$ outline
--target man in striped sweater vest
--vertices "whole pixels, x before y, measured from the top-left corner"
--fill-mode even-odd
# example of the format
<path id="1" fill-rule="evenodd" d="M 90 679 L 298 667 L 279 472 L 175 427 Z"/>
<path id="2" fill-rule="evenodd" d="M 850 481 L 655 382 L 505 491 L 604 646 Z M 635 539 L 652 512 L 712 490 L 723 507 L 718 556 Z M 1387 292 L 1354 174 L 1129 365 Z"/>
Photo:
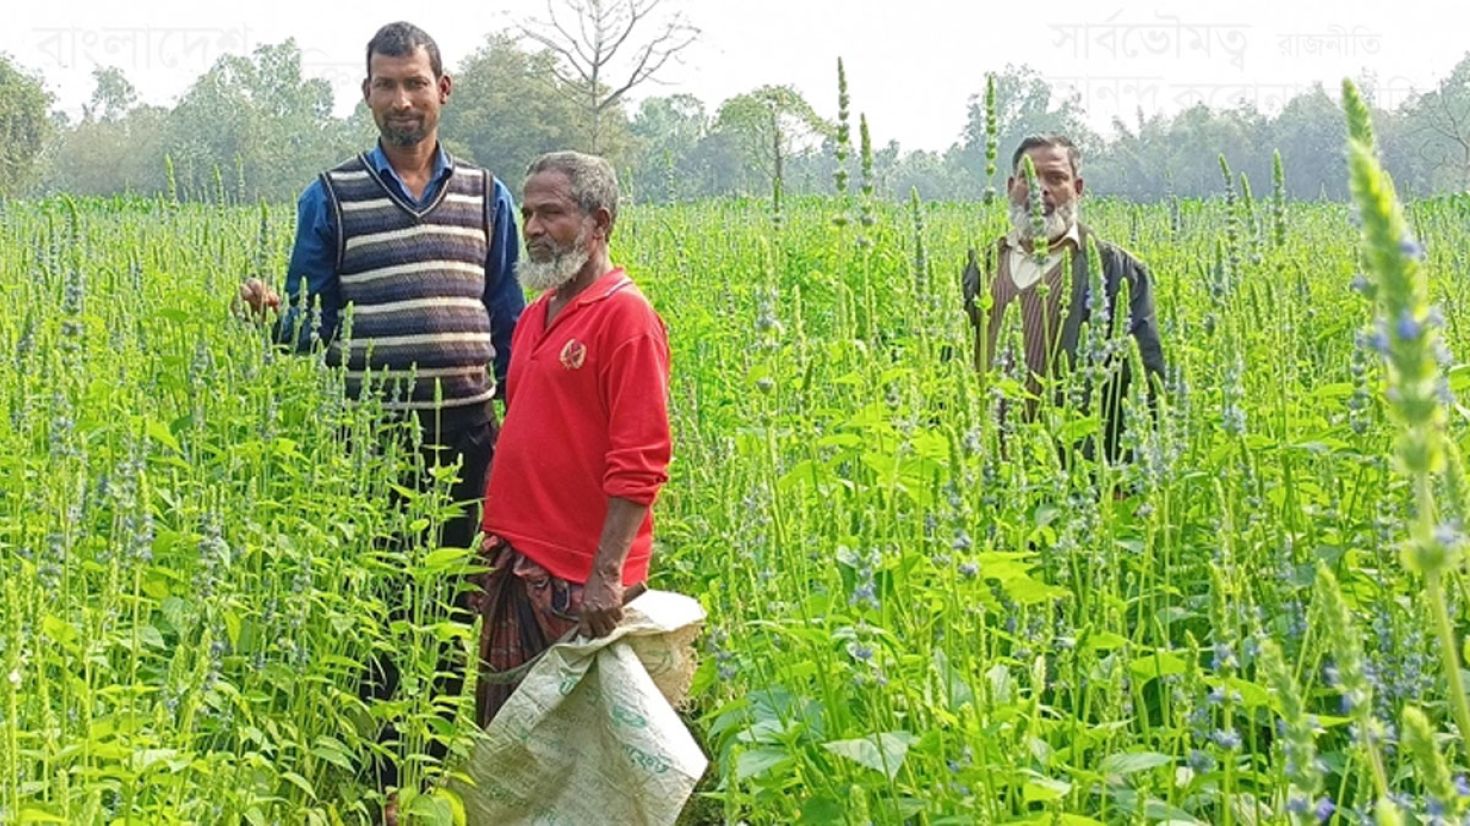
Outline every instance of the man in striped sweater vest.
<path id="1" fill-rule="evenodd" d="M 452 158 L 439 144 L 437 130 L 441 106 L 448 100 L 452 84 L 433 39 L 412 24 L 394 23 L 381 28 L 368 44 L 363 94 L 381 133 L 376 147 L 318 176 L 299 199 L 297 234 L 286 281 L 286 295 L 294 299 L 304 290 L 308 303 L 291 305 L 276 321 L 276 339 L 283 344 L 309 352 L 316 334 L 325 345 L 328 362 L 346 367 L 346 391 L 355 399 L 374 393 L 387 409 L 418 418 L 423 434 L 424 474 L 404 484 L 430 485 L 433 467 L 462 463 L 451 496 L 466 505 L 461 515 L 445 522 L 433 544 L 466 548 L 472 545 L 479 521 L 478 508 L 497 433 L 492 404 L 509 368 L 511 336 L 526 301 L 514 272 L 520 250 L 513 205 L 508 189 L 485 170 Z M 390 657 L 374 662 L 365 691 L 380 700 L 394 695 L 399 675 Z M 239 296 L 259 316 L 282 307 L 278 293 L 255 278 L 242 285 Z M 440 686 L 448 695 L 461 692 L 464 666 L 448 655 L 439 669 L 453 675 Z M 384 788 L 397 786 L 397 769 L 388 761 L 378 768 Z M 312 301 L 320 304 L 320 332 L 313 330 L 306 311 Z M 352 306 L 350 337 L 339 328 L 344 308 Z M 462 593 L 458 619 L 469 622 L 467 593 Z"/>
<path id="2" fill-rule="evenodd" d="M 1041 393 L 1040 377 L 1055 373 L 1061 361 L 1071 365 L 1076 359 L 1082 323 L 1091 321 L 1092 307 L 1101 306 L 1089 293 L 1091 283 L 1086 249 L 1089 238 L 1095 241 L 1100 255 L 1107 308 L 1113 308 L 1121 283 L 1128 281 L 1130 306 L 1121 318 L 1127 318 L 1146 373 L 1162 379 L 1164 364 L 1154 306 L 1152 279 L 1147 268 L 1122 248 L 1096 237 L 1078 218 L 1084 185 L 1080 172 L 1080 153 L 1072 141 L 1061 135 L 1047 134 L 1026 137 L 1013 154 L 1013 171 L 1007 183 L 1013 229 L 990 249 L 983 273 L 973 249 L 963 279 L 964 303 L 976 334 L 976 367 L 987 371 L 997 355 L 998 336 L 1005 313 L 1019 317 L 1028 387 L 1033 395 Z M 1124 362 L 1119 380 L 1102 388 L 1105 421 L 1104 450 L 1109 459 L 1118 459 L 1122 421 L 1121 402 L 1131 377 Z M 1028 206 L 1028 185 L 1021 171 L 1022 158 L 1030 156 L 1044 203 L 1045 258 L 1040 258 Z M 989 294 L 990 306 L 983 312 L 977 299 L 983 293 Z M 1027 404 L 1027 416 L 1034 415 L 1035 402 Z"/>

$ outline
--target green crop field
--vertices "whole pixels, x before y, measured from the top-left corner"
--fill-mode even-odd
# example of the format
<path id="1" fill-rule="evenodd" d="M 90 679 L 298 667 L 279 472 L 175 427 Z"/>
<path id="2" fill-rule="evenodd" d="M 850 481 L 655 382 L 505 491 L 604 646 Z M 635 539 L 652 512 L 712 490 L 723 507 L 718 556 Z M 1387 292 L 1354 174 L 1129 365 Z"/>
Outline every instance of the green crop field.
<path id="1" fill-rule="evenodd" d="M 1470 334 L 1470 198 L 1396 204 L 1357 124 L 1353 206 L 1254 196 L 1226 171 L 1218 199 L 1141 205 L 1091 198 L 1083 220 L 1145 261 L 1153 274 L 1168 372 L 1151 411 L 1138 381 L 1125 401 L 1132 462 L 1104 466 L 1074 449 L 1100 426 L 1096 416 L 1044 402 L 1034 422 L 1016 418 L 1017 376 L 976 373 L 958 282 L 967 253 L 1006 231 L 1004 204 L 875 204 L 824 198 L 632 206 L 621 219 L 613 250 L 671 327 L 675 464 L 658 506 L 653 586 L 695 595 L 710 613 L 686 718 L 712 763 L 685 816 L 689 823 L 814 824 L 1463 822 L 1470 805 L 1461 642 L 1470 619 L 1461 549 L 1470 494 L 1458 454 L 1467 441 Z M 230 296 L 249 273 L 279 280 L 293 233 L 291 208 L 58 199 L 0 206 L 0 823 L 361 823 L 368 817 L 376 723 L 395 720 L 405 737 L 392 751 L 410 787 L 451 774 L 474 740 L 469 707 L 445 723 L 428 692 L 440 643 L 470 641 L 474 630 L 444 620 L 467 550 L 384 544 L 384 538 L 434 525 L 452 505 L 441 494 L 389 499 L 414 454 L 378 437 L 380 410 L 343 401 L 341 376 L 317 359 L 273 352 L 264 330 L 231 315 Z M 1080 399 L 1133 354 L 1130 341 L 1098 325 L 1061 393 Z M 407 675 L 402 700 L 368 706 L 357 698 L 361 664 L 372 651 L 392 652 Z M 458 807 L 442 790 L 406 805 L 414 823 L 452 822 Z M 406 591 L 407 615 L 388 621 L 383 593 Z M 446 766 L 423 757 L 433 737 L 453 746 Z"/>

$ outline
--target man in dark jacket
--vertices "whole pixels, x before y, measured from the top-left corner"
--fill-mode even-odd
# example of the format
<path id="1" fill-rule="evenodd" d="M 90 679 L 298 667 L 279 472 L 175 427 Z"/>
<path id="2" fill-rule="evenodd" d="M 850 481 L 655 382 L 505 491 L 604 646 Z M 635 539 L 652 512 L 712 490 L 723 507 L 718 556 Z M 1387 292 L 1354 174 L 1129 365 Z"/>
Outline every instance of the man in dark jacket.
<path id="1" fill-rule="evenodd" d="M 1154 307 L 1152 280 L 1146 267 L 1118 246 L 1101 240 L 1079 222 L 1079 202 L 1084 189 L 1078 149 L 1068 138 L 1053 133 L 1026 137 L 1014 152 L 1012 173 L 1007 182 L 1012 229 L 988 251 L 984 272 L 972 249 L 963 280 L 965 306 L 976 332 L 975 358 L 977 369 L 988 370 L 997 352 L 997 338 L 1007 306 L 1020 318 L 1029 389 L 1036 395 L 1041 391 L 1040 377 L 1055 373 L 1061 359 L 1070 367 L 1076 365 L 1082 324 L 1103 322 L 1092 318 L 1093 308 L 1102 306 L 1092 297 L 1087 247 L 1090 238 L 1097 245 L 1110 318 L 1126 318 L 1147 374 L 1162 378 L 1164 364 Z M 1104 453 L 1116 460 L 1122 424 L 1121 402 L 1131 378 L 1125 361 L 1116 380 L 1100 388 L 1105 407 Z M 1042 220 L 1034 222 L 1028 206 L 1029 187 L 1021 166 L 1025 157 L 1030 157 L 1043 204 Z M 1129 286 L 1129 307 L 1126 316 L 1117 316 L 1116 297 L 1125 279 Z M 991 298 L 989 309 L 982 309 L 982 292 Z"/>

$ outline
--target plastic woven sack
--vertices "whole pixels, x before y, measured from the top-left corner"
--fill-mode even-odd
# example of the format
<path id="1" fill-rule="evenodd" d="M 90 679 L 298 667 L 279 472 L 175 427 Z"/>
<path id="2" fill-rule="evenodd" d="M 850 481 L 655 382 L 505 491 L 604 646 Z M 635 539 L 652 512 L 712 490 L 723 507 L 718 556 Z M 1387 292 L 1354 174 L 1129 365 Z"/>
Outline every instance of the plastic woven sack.
<path id="1" fill-rule="evenodd" d="M 532 824 L 539 826 L 674 824 L 708 762 L 674 710 L 687 691 L 693 668 L 693 642 L 706 615 L 696 600 L 671 592 L 648 591 L 626 605 L 624 620 L 609 637 L 558 643 L 547 650 L 491 723 L 463 769 L 475 784 L 455 783 L 454 790 L 463 801 L 468 822 L 474 826 Z"/>

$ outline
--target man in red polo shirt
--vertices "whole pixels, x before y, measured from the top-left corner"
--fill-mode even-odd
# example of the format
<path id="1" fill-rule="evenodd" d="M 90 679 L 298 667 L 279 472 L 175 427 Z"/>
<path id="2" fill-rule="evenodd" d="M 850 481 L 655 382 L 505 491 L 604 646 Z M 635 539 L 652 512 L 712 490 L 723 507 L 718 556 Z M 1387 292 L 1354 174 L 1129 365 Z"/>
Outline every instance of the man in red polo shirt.
<path id="1" fill-rule="evenodd" d="M 587 636 L 605 636 L 621 621 L 625 589 L 641 587 L 647 576 L 652 546 L 651 506 L 667 477 L 671 443 L 667 410 L 670 355 L 664 323 L 625 272 L 611 264 L 608 245 L 617 217 L 618 186 L 613 168 L 602 158 L 571 152 L 542 155 L 528 170 L 521 201 L 525 252 L 516 269 L 521 283 L 542 293 L 523 313 L 513 336 L 506 392 L 507 411 L 487 485 L 483 519 L 485 555 L 492 566 L 479 605 L 485 617 L 477 713 L 481 726 L 489 723 L 519 681 L 520 667 L 575 628 Z"/>

